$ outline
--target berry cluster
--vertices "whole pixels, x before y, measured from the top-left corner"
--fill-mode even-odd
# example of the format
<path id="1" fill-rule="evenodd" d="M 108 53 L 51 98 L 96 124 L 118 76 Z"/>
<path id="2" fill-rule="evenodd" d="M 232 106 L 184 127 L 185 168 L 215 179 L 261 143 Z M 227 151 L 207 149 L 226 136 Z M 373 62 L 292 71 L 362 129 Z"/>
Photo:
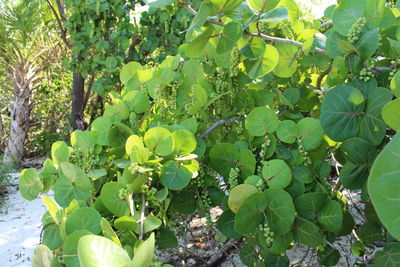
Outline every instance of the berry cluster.
<path id="1" fill-rule="evenodd" d="M 363 28 L 367 21 L 365 17 L 361 17 L 355 22 L 349 30 L 348 34 L 347 35 L 347 40 L 352 43 L 358 40 Z"/>
<path id="2" fill-rule="evenodd" d="M 304 165 L 307 166 L 312 164 L 312 162 L 309 156 L 308 157 L 308 152 L 305 150 L 300 138 L 298 138 L 297 141 L 298 147 L 298 151 L 299 149 L 300 153 L 304 159 Z"/>
<path id="3" fill-rule="evenodd" d="M 238 167 L 234 167 L 236 168 L 231 168 L 230 171 L 229 176 L 228 183 L 231 189 L 232 188 L 233 188 L 238 185 L 238 178 L 240 171 Z"/>
<path id="4" fill-rule="evenodd" d="M 393 71 L 392 69 L 389 75 L 389 80 L 391 80 L 397 71 L 397 68 L 400 63 L 400 58 L 396 60 L 392 60 L 391 63 L 392 68 L 393 66 Z"/>
<path id="5" fill-rule="evenodd" d="M 157 190 L 156 188 L 152 187 L 150 189 L 150 186 L 146 184 L 143 184 L 141 188 L 142 193 L 146 195 L 147 198 L 148 196 L 148 198 L 156 194 Z"/>
<path id="6" fill-rule="evenodd" d="M 374 67 L 374 61 L 373 59 L 369 59 L 364 63 L 365 67 L 360 71 L 359 75 L 359 79 L 364 81 L 366 82 L 370 80 L 370 79 L 374 77 L 374 73 L 373 75 L 372 70 Z"/>
<path id="7" fill-rule="evenodd" d="M 135 134 L 138 134 L 138 130 L 139 130 L 137 114 L 135 112 L 131 112 L 130 115 L 129 120 L 131 128 Z"/>
<path id="8" fill-rule="evenodd" d="M 271 142 L 271 141 L 268 136 L 269 135 L 265 135 L 265 139 L 263 145 L 262 143 L 261 149 L 259 153 L 260 158 L 263 159 L 264 157 L 268 146 L 270 146 Z"/>
<path id="9" fill-rule="evenodd" d="M 256 186 L 257 190 L 262 192 L 264 190 L 265 186 L 263 179 L 261 179 L 257 182 Z"/>
<path id="10" fill-rule="evenodd" d="M 239 51 L 237 47 L 237 46 L 231 51 L 232 64 L 229 71 L 229 75 L 230 77 L 234 77 L 238 75 L 239 73 L 239 68 L 238 66 L 240 62 L 240 56 Z"/>
<path id="11" fill-rule="evenodd" d="M 268 225 L 268 223 L 264 223 L 259 225 L 259 229 L 263 234 L 266 239 L 266 243 L 268 247 L 271 247 L 272 245 L 273 240 L 274 232 L 271 231 Z"/>
<path id="12" fill-rule="evenodd" d="M 206 224 L 210 226 L 212 223 L 211 216 L 209 211 L 211 207 L 212 203 L 211 198 L 210 198 L 207 190 L 204 190 L 201 195 L 201 197 L 202 205 L 206 212 L 205 213 L 206 220 Z"/>
<path id="13" fill-rule="evenodd" d="M 129 190 L 128 186 L 125 188 L 123 188 L 119 190 L 118 194 L 119 198 L 125 200 L 126 198 L 127 200 L 130 192 L 129 191 Z"/>

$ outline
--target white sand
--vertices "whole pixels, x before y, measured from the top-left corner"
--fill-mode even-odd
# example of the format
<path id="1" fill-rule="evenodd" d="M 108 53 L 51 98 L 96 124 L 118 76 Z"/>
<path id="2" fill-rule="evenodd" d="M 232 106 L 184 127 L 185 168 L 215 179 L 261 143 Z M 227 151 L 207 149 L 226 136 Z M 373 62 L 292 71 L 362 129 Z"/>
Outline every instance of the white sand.
<path id="1" fill-rule="evenodd" d="M 16 266 L 21 267 L 30 267 L 34 249 L 40 243 L 41 221 L 41 216 L 45 213 L 46 209 L 40 197 L 32 201 L 27 201 L 22 197 L 17 189 L 17 186 L 13 186 L 9 188 L 9 194 L 2 205 L 0 216 L 0 267 L 12 267 Z M 11 184 L 18 184 L 18 174 L 12 174 Z"/>

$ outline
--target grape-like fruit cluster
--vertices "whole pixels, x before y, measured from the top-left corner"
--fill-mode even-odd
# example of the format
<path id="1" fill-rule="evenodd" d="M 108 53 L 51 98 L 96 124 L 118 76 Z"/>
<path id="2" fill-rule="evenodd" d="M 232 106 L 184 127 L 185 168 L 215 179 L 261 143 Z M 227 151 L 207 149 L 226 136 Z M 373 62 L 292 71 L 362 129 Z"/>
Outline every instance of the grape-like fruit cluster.
<path id="1" fill-rule="evenodd" d="M 372 70 L 374 67 L 374 60 L 372 59 L 370 59 L 365 62 L 365 67 L 361 70 L 359 75 L 359 79 L 362 80 L 366 82 L 368 81 L 375 76 L 372 72 Z"/>
<path id="2" fill-rule="evenodd" d="M 143 184 L 145 185 L 142 185 L 141 189 L 142 193 L 143 193 L 148 197 L 150 197 L 156 194 L 157 191 L 156 188 L 152 187 L 150 188 L 147 184 Z"/>
<path id="3" fill-rule="evenodd" d="M 176 110 L 177 108 L 177 89 L 178 85 L 177 84 L 173 84 L 171 87 L 170 101 L 169 102 L 171 103 L 169 103 L 172 110 Z"/>
<path id="4" fill-rule="evenodd" d="M 267 223 L 264 223 L 259 225 L 259 229 L 263 234 L 266 239 L 266 243 L 268 247 L 271 247 L 273 242 L 273 240 L 274 232 L 271 231 Z"/>
<path id="5" fill-rule="evenodd" d="M 138 134 L 138 130 L 139 130 L 137 114 L 135 112 L 131 112 L 130 115 L 129 120 L 131 128 L 135 134 Z"/>
<path id="6" fill-rule="evenodd" d="M 265 187 L 265 185 L 263 179 L 261 179 L 257 182 L 256 187 L 258 191 L 263 191 Z"/>
<path id="7" fill-rule="evenodd" d="M 237 45 L 231 52 L 232 64 L 229 71 L 229 75 L 230 77 L 234 77 L 238 75 L 239 73 L 239 68 L 238 66 L 240 62 L 240 56 L 239 51 L 237 47 Z"/>
<path id="8" fill-rule="evenodd" d="M 362 32 L 363 28 L 367 21 L 365 17 L 360 17 L 352 26 L 349 30 L 348 34 L 347 35 L 347 40 L 352 43 L 358 40 L 359 38 L 359 36 Z"/>
<path id="9" fill-rule="evenodd" d="M 391 80 L 397 71 L 397 68 L 400 63 L 400 59 L 396 59 L 398 60 L 393 60 L 391 61 L 391 65 L 393 68 L 389 74 L 389 80 Z"/>
<path id="10" fill-rule="evenodd" d="M 244 129 L 242 121 L 238 120 L 240 121 L 236 121 L 237 125 L 236 130 L 237 134 L 239 135 L 243 133 Z"/>
<path id="11" fill-rule="evenodd" d="M 263 159 L 265 155 L 267 148 L 271 143 L 271 141 L 268 136 L 269 135 L 265 135 L 265 139 L 261 147 L 261 149 L 259 153 L 260 158 Z"/>
<path id="12" fill-rule="evenodd" d="M 118 193 L 119 198 L 122 199 L 128 199 L 129 191 L 128 185 L 126 188 L 121 188 Z"/>
<path id="13" fill-rule="evenodd" d="M 209 211 L 211 207 L 212 202 L 210 196 L 209 198 L 208 191 L 206 190 L 204 190 L 201 195 L 201 198 L 202 204 L 206 212 L 205 213 L 206 220 L 206 224 L 210 226 L 212 223 L 211 216 Z"/>
<path id="14" fill-rule="evenodd" d="M 300 153 L 304 159 L 304 165 L 307 166 L 312 164 L 312 162 L 309 156 L 308 157 L 308 153 L 304 148 L 303 144 L 300 139 L 297 139 L 298 149 Z"/>
<path id="15" fill-rule="evenodd" d="M 228 183 L 231 189 L 232 188 L 233 188 L 238 185 L 238 179 L 239 173 L 240 171 L 238 167 L 234 167 L 236 168 L 231 168 L 230 171 L 229 176 Z"/>

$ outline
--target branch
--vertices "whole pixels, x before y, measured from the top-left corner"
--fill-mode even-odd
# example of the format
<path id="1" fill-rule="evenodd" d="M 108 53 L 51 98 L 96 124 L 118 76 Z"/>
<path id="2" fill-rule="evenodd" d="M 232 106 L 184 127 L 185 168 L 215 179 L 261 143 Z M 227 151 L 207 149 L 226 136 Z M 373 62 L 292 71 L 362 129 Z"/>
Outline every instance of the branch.
<path id="1" fill-rule="evenodd" d="M 325 71 L 321 73 L 317 80 L 316 85 L 317 88 L 321 89 L 321 85 L 323 78 L 327 75 L 328 75 L 331 70 L 332 67 L 330 65 Z"/>
<path id="2" fill-rule="evenodd" d="M 244 117 L 242 116 L 237 116 L 227 119 L 222 119 L 217 121 L 213 124 L 204 132 L 199 136 L 202 138 L 203 138 L 213 131 L 214 130 L 219 126 L 226 123 L 231 123 L 235 121 L 240 121 L 244 119 Z"/>
<path id="3" fill-rule="evenodd" d="M 344 257 L 353 261 L 353 262 L 357 262 L 365 264 L 367 264 L 367 263 L 363 258 L 354 256 L 355 255 L 349 254 L 348 254 L 343 250 L 338 247 L 333 243 L 325 239 L 324 238 L 324 242 L 330 246 L 332 248 L 336 250 Z"/>
<path id="4" fill-rule="evenodd" d="M 89 82 L 86 94 L 84 100 L 83 106 L 82 109 L 82 113 L 83 113 L 87 105 L 89 99 L 90 93 L 91 95 L 91 90 L 93 86 L 94 80 L 95 79 L 94 74 L 89 81 Z"/>
<path id="5" fill-rule="evenodd" d="M 64 7 L 60 0 L 56 0 L 57 5 L 59 12 L 61 18 L 64 23 L 67 20 L 65 16 L 65 12 Z"/>
<path id="6" fill-rule="evenodd" d="M 333 22 L 331 21 L 327 21 L 329 22 L 322 23 L 320 26 L 320 28 L 323 28 L 328 26 L 332 26 L 333 24 Z"/>
<path id="7" fill-rule="evenodd" d="M 146 195 L 142 194 L 142 205 L 140 221 L 140 227 L 139 240 L 143 240 L 144 228 L 145 213 L 145 209 L 146 201 L 145 196 Z"/>
<path id="8" fill-rule="evenodd" d="M 50 0 L 46 0 L 47 3 L 52 11 L 52 12 L 56 18 L 57 23 L 60 29 L 61 37 L 67 47 L 71 50 L 72 46 L 68 41 L 66 35 L 66 31 L 62 25 L 62 23 L 60 17 L 59 17 L 57 12 L 51 3 Z M 61 4 L 58 0 L 57 2 L 58 7 L 59 11 L 61 17 L 62 15 L 63 20 L 65 20 L 65 18 L 63 12 L 64 12 Z"/>
<path id="9" fill-rule="evenodd" d="M 290 44 L 300 47 L 302 47 L 303 43 L 294 40 L 277 37 L 272 36 L 259 33 L 258 34 L 249 32 L 244 30 L 244 34 L 251 36 L 260 38 L 266 40 L 277 42 L 289 43 Z M 197 11 L 196 11 L 190 6 L 186 4 L 183 4 L 183 7 L 188 10 L 188 11 L 194 15 L 197 15 Z M 213 19 L 208 19 L 207 22 L 217 25 L 221 26 L 225 26 L 225 24 L 219 21 L 211 20 Z M 326 50 L 319 48 L 315 48 L 315 51 L 322 54 L 326 54 Z"/>
<path id="10" fill-rule="evenodd" d="M 207 267 L 218 266 L 217 264 L 221 261 L 224 255 L 229 250 L 233 247 L 238 240 L 231 239 L 226 243 L 216 252 L 214 254 L 207 262 L 206 265 Z"/>

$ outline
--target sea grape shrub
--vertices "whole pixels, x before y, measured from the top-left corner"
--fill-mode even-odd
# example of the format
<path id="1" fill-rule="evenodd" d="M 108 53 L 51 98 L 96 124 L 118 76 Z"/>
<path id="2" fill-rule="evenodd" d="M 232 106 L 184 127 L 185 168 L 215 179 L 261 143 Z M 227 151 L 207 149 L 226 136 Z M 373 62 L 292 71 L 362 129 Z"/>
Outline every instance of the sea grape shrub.
<path id="1" fill-rule="evenodd" d="M 393 131 L 398 130 L 399 75 L 396 70 L 398 39 L 396 19 L 400 11 L 380 0 L 345 0 L 326 10 L 325 17 L 332 20 L 331 29 L 320 28 L 320 22 L 299 21 L 294 1 L 221 1 L 202 2 L 196 9 L 181 3 L 195 15 L 185 34 L 187 43 L 180 46 L 178 55 L 166 57 L 162 64 L 143 66 L 137 62 L 129 62 L 121 69 L 120 80 L 124 86 L 121 91 L 108 94 L 111 100 L 103 115 L 92 123 L 90 131 L 72 133 L 70 146 L 60 141 L 52 145 L 52 156 L 39 174 L 32 168 L 21 173 L 21 192 L 26 199 L 35 199 L 39 193 L 54 188 L 57 205 L 45 198 L 48 211 L 42 220 L 50 226 L 45 228 L 44 243 L 60 261 L 88 262 L 87 254 L 91 247 L 109 247 L 117 256 L 114 262 L 128 265 L 140 257 L 142 266 L 150 265 L 155 242 L 160 249 L 178 246 L 171 228 L 174 213 L 191 214 L 197 211 L 206 215 L 208 225 L 215 226 L 225 237 L 244 240 L 240 253 L 241 262 L 249 266 L 290 266 L 286 252 L 295 242 L 317 249 L 318 261 L 327 266 L 336 265 L 341 255 L 334 244 L 338 237 L 356 233 L 357 240 L 352 246 L 353 260 L 363 263 L 398 265 L 399 242 L 397 202 L 398 196 L 398 134 L 393 137 Z M 362 189 L 361 200 L 365 203 L 364 220 L 357 226 L 350 211 L 348 201 L 340 189 Z M 361 255 L 377 242 L 384 245 L 382 252 L 367 262 Z M 219 205 L 224 211 L 215 223 L 210 219 L 209 208 Z M 332 183 L 333 164 L 339 170 L 339 183 Z M 262 20 L 264 35 L 258 34 L 258 24 Z M 48 255 L 50 250 L 40 247 L 39 255 Z M 383 255 L 389 255 L 393 261 L 389 263 Z M 155 1 L 162 6 L 164 1 Z"/>

